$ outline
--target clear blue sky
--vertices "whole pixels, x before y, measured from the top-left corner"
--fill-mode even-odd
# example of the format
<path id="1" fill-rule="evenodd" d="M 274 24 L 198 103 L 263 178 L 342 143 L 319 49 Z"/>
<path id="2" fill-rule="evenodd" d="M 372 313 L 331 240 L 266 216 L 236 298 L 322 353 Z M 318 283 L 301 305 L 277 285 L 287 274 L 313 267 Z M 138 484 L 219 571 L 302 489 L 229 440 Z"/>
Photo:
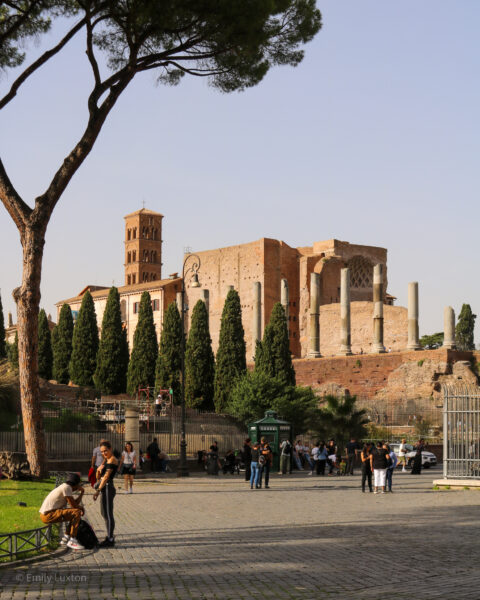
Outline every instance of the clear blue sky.
<path id="1" fill-rule="evenodd" d="M 479 226 L 480 86 L 480 59 L 478 35 L 480 4 L 477 0 L 407 0 L 395 3 L 382 0 L 318 0 L 325 24 L 298 68 L 283 67 L 271 71 L 259 87 L 227 96 L 208 87 L 205 80 L 186 79 L 176 88 L 156 86 L 151 73 L 139 77 L 121 99 L 104 128 L 95 147 L 58 204 L 47 232 L 42 283 L 42 306 L 54 315 L 54 302 L 77 294 L 85 284 L 123 285 L 123 216 L 145 205 L 164 214 L 164 275 L 180 270 L 184 246 L 202 250 L 251 241 L 265 236 L 280 239 L 293 246 L 334 238 L 388 248 L 389 290 L 405 306 L 408 281 L 420 281 L 420 331 L 426 334 L 443 329 L 443 306 L 453 305 L 457 313 L 465 301 L 480 315 L 478 259 L 475 249 Z M 91 78 L 80 38 L 26 85 L 12 104 L 0 114 L 0 153 L 17 188 L 29 204 L 45 187 L 77 139 L 86 122 L 85 98 Z M 1 261 L 0 284 L 5 313 L 14 309 L 10 291 L 21 282 L 21 249 L 16 228 L 2 206 L 0 246 Z M 5 90 L 11 78 L 2 77 L 0 87 Z M 51 41 L 61 32 L 53 30 Z"/>

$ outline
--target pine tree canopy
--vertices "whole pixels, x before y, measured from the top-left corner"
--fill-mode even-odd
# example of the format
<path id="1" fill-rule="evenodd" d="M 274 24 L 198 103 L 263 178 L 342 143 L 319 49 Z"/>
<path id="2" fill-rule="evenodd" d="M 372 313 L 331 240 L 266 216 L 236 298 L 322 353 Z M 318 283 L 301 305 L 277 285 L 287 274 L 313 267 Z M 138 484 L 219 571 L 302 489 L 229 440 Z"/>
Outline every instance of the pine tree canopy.
<path id="1" fill-rule="evenodd" d="M 155 382 L 155 369 L 158 351 L 158 345 L 152 310 L 150 294 L 147 292 L 143 292 L 140 303 L 138 320 L 134 336 L 133 345 L 127 375 L 127 390 L 129 394 L 135 395 L 139 388 L 153 387 Z"/>
<path id="2" fill-rule="evenodd" d="M 0 360 L 1 360 L 7 357 L 7 351 L 5 333 L 4 317 L 1 296 L 0 294 Z"/>
<path id="3" fill-rule="evenodd" d="M 463 304 L 462 307 L 455 330 L 457 349 L 465 351 L 473 350 L 475 349 L 474 338 L 474 331 L 476 316 L 472 311 L 470 304 Z"/>
<path id="4" fill-rule="evenodd" d="M 126 392 L 126 383 L 128 363 L 128 359 L 126 360 L 124 344 L 125 344 L 121 318 L 120 301 L 120 297 L 117 288 L 113 286 L 110 290 L 103 316 L 100 342 L 97 357 L 97 364 L 94 378 L 95 386 L 104 394 L 117 394 Z"/>
<path id="5" fill-rule="evenodd" d="M 38 372 L 39 376 L 49 381 L 52 377 L 53 354 L 52 350 L 51 335 L 47 317 L 44 309 L 41 309 L 39 313 L 38 322 Z"/>
<path id="6" fill-rule="evenodd" d="M 246 348 L 239 293 L 235 290 L 230 290 L 227 295 L 224 306 L 221 321 L 218 350 L 216 356 L 215 383 L 215 408 L 217 412 L 223 412 L 229 401 L 230 393 L 237 378 L 243 375 L 246 371 Z"/>
<path id="7" fill-rule="evenodd" d="M 185 398 L 187 406 L 207 410 L 213 410 L 215 364 L 210 335 L 208 314 L 205 303 L 199 299 L 193 308 L 189 334 L 186 346 L 185 361 Z"/>
<path id="8" fill-rule="evenodd" d="M 83 297 L 80 309 L 73 333 L 72 348 L 71 358 L 69 367 L 70 379 L 74 384 L 84 386 L 94 386 L 93 377 L 96 367 L 96 360 L 99 342 L 98 337 L 98 330 L 94 303 L 90 293 L 87 289 Z"/>
<path id="9" fill-rule="evenodd" d="M 70 380 L 69 367 L 72 351 L 72 344 L 74 325 L 71 309 L 68 304 L 64 304 L 61 309 L 58 323 L 54 330 L 55 334 L 52 336 L 53 358 L 53 379 L 62 384 L 68 384 Z"/>
<path id="10" fill-rule="evenodd" d="M 260 348 L 257 344 L 257 350 L 255 360 L 255 370 L 262 372 L 271 377 L 276 378 L 288 385 L 295 385 L 295 376 L 289 344 L 288 327 L 284 309 L 281 303 L 277 301 L 272 310 L 270 320 L 264 331 L 264 335 Z"/>
<path id="11" fill-rule="evenodd" d="M 173 389 L 173 400 L 176 404 L 180 403 L 180 384 L 182 333 L 182 327 L 180 314 L 178 310 L 176 302 L 171 302 L 165 313 L 156 367 L 155 389 Z"/>

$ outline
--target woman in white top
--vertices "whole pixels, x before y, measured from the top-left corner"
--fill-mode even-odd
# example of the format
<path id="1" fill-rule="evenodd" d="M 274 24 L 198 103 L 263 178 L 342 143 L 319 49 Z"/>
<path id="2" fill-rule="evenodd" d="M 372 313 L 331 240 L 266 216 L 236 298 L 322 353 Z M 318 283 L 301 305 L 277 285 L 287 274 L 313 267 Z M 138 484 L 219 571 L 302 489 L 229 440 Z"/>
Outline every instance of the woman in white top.
<path id="1" fill-rule="evenodd" d="M 124 494 L 133 493 L 133 481 L 136 470 L 136 454 L 133 448 L 133 444 L 130 442 L 125 443 L 125 448 L 122 454 L 119 466 L 120 473 L 124 475 L 125 487 Z"/>

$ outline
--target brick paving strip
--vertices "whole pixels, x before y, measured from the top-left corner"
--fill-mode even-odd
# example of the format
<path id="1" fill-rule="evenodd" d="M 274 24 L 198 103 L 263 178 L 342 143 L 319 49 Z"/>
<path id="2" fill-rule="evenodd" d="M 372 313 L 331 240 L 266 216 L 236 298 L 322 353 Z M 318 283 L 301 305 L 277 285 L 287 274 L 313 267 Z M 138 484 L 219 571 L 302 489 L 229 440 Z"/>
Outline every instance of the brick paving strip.
<path id="1" fill-rule="evenodd" d="M 119 489 L 115 501 L 116 547 L 108 550 L 73 552 L 35 564 L 0 569 L 0 600 L 45 598 L 208 599 L 236 600 L 252 598 L 362 600 L 426 600 L 442 598 L 478 600 L 480 596 L 479 490 L 431 491 L 435 472 L 426 472 L 419 477 L 397 474 L 394 480 L 394 495 L 361 494 L 359 477 L 316 478 L 302 473 L 283 478 L 273 476 L 270 490 L 253 490 L 238 476 L 211 478 L 196 476 L 183 481 L 172 477 L 165 480 L 136 482 L 133 495 L 123 495 Z M 86 500 L 87 513 L 101 540 L 106 532 L 97 506 L 89 496 Z"/>

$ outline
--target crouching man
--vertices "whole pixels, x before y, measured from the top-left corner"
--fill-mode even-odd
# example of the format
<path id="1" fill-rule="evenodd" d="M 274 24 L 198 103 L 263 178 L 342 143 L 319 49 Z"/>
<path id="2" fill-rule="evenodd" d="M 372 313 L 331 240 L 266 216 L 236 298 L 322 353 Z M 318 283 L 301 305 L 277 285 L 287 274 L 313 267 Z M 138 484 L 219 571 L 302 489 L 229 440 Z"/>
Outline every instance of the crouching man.
<path id="1" fill-rule="evenodd" d="M 84 548 L 76 539 L 77 533 L 81 518 L 84 513 L 81 503 L 84 492 L 84 488 L 80 484 L 80 477 L 77 473 L 72 473 L 67 476 L 66 482 L 58 486 L 47 495 L 39 511 L 42 522 L 48 524 L 62 522 L 66 522 L 66 532 L 60 543 L 69 547 L 75 550 L 83 550 Z M 80 493 L 78 497 L 74 498 L 73 493 L 79 491 Z"/>

